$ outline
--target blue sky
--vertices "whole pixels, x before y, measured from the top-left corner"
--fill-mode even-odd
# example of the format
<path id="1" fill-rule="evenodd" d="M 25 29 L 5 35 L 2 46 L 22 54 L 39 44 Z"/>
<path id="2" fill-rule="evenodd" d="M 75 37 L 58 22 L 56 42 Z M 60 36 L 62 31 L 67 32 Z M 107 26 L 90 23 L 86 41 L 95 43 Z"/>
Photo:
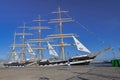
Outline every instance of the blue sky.
<path id="1" fill-rule="evenodd" d="M 65 32 L 71 33 L 75 33 L 80 36 L 78 37 L 80 41 L 90 49 L 93 53 L 101 50 L 110 45 L 114 48 L 114 51 L 118 59 L 119 57 L 120 59 L 120 50 L 119 52 L 120 44 L 120 36 L 119 38 L 120 32 L 120 4 L 119 6 L 120 1 L 118 0 L 0 0 L 0 57 L 1 59 L 5 59 L 8 54 L 9 49 L 8 45 L 12 44 L 13 39 L 13 35 L 15 31 L 18 31 L 17 27 L 23 25 L 23 22 L 29 23 L 30 22 L 34 19 L 37 19 L 37 16 L 40 15 L 42 19 L 48 20 L 55 17 L 57 17 L 50 13 L 56 10 L 60 6 L 62 10 L 66 10 L 69 11 L 68 15 L 74 19 L 76 21 L 73 23 L 68 24 L 66 23 L 63 27 L 63 33 L 67 33 Z M 113 57 L 112 51 L 110 51 L 106 53 L 97 57 L 96 59 L 98 60 L 105 59 L 112 59 Z M 79 25 L 81 24 L 85 26 L 88 30 L 87 32 L 83 27 L 82 27 Z M 45 23 L 45 25 L 50 26 L 54 26 L 56 25 Z M 43 36 L 44 35 L 50 32 L 43 32 Z M 66 51 L 71 52 L 73 51 L 66 50 Z M 78 24 L 79 21 L 80 24 Z M 49 31 L 52 32 L 54 31 Z"/>

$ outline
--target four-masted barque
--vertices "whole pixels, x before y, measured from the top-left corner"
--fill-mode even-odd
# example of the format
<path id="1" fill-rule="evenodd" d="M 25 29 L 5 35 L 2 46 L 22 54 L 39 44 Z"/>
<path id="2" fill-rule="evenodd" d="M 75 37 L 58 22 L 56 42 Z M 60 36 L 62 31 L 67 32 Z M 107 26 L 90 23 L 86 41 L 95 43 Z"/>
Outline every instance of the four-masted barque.
<path id="1" fill-rule="evenodd" d="M 104 50 L 94 54 L 93 53 L 91 54 L 78 55 L 68 58 L 66 58 L 65 54 L 67 54 L 65 51 L 65 47 L 68 46 L 68 47 L 75 46 L 76 46 L 79 51 L 82 51 L 86 53 L 91 53 L 90 49 L 89 51 L 76 37 L 78 36 L 75 34 L 63 33 L 63 23 L 68 22 L 74 21 L 71 19 L 73 18 L 63 18 L 62 15 L 63 13 L 67 13 L 69 11 L 63 11 L 59 8 L 58 7 L 58 11 L 52 12 L 54 14 L 58 14 L 58 18 L 54 19 L 52 19 L 47 23 L 54 23 L 59 25 L 59 33 L 47 35 L 46 38 L 42 38 L 42 30 L 47 29 L 51 29 L 49 30 L 53 29 L 45 26 L 41 26 L 41 22 L 45 21 L 47 20 L 41 20 L 39 15 L 38 17 L 38 20 L 33 20 L 34 22 L 38 22 L 38 26 L 29 27 L 24 24 L 21 28 L 22 28 L 22 33 L 19 33 L 15 32 L 14 37 L 14 42 L 13 42 L 11 54 L 12 54 L 12 61 L 8 62 L 9 63 L 4 63 L 4 66 L 27 66 L 37 64 L 40 66 L 54 66 L 63 65 L 67 65 L 68 62 L 72 65 L 88 64 L 97 56 L 111 49 L 111 47 L 109 47 L 105 49 Z M 47 50 L 49 51 L 48 53 L 54 57 L 52 58 L 44 59 L 43 56 L 43 50 Z M 74 42 L 73 44 L 69 44 L 64 41 L 64 39 L 71 38 L 72 38 Z M 21 36 L 21 43 L 23 44 L 17 44 L 16 40 L 17 36 Z M 34 56 L 30 59 L 29 60 L 25 54 L 26 54 L 26 49 L 28 54 L 29 53 L 33 55 Z M 37 32 L 37 34 L 29 33 L 25 33 L 26 29 L 29 30 L 33 31 L 33 30 Z M 52 44 L 50 43 L 56 40 L 56 39 L 60 39 L 59 40 L 58 44 Z M 53 48 L 55 47 L 60 47 L 60 51 L 58 55 L 58 52 Z M 27 39 L 27 36 L 35 36 L 33 35 L 37 35 L 37 38 L 31 38 Z M 42 44 L 43 42 L 47 44 L 47 45 L 45 48 Z M 19 47 L 20 52 L 18 52 L 17 53 L 16 48 Z M 34 45 L 38 45 L 37 46 L 33 48 Z M 18 54 L 20 55 L 22 56 L 18 56 Z M 73 54 L 71 53 L 70 53 L 69 54 Z M 60 56 L 61 53 L 61 58 Z"/>

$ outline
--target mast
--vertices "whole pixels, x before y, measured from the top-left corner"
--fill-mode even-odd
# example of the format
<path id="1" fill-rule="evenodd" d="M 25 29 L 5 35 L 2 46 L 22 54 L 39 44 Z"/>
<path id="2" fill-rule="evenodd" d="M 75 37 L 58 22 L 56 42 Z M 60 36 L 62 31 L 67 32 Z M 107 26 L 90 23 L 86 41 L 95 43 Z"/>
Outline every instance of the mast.
<path id="1" fill-rule="evenodd" d="M 25 61 L 25 45 L 26 47 L 25 40 L 25 36 L 29 36 L 33 34 L 29 33 L 25 33 L 25 31 L 28 27 L 25 26 L 25 22 L 24 25 L 20 27 L 18 27 L 22 29 L 22 33 L 16 33 L 16 36 L 21 36 L 22 38 L 22 44 L 16 44 L 16 46 L 18 46 L 22 47 L 21 53 L 22 57 L 22 63 L 26 62 Z"/>
<path id="2" fill-rule="evenodd" d="M 39 15 L 37 20 L 33 20 L 34 22 L 38 22 L 38 26 L 34 27 L 30 27 L 30 30 L 37 30 L 38 32 L 37 36 L 38 34 L 38 38 L 36 39 L 30 39 L 31 42 L 37 42 L 38 44 L 38 48 L 34 48 L 32 49 L 37 49 L 40 56 L 39 55 L 39 60 L 42 60 L 42 50 L 46 49 L 42 47 L 42 42 L 46 40 L 47 39 L 42 39 L 41 34 L 42 36 L 42 32 L 40 32 L 44 29 L 50 29 L 50 28 L 43 26 L 41 26 L 41 22 L 47 21 L 45 20 L 41 20 L 40 15 Z"/>
<path id="3" fill-rule="evenodd" d="M 65 35 L 64 35 L 62 31 L 63 27 L 62 29 L 63 25 L 62 27 L 63 22 L 69 22 L 74 21 L 70 18 L 62 18 L 62 13 L 67 13 L 69 11 L 62 11 L 60 8 L 59 6 L 58 11 L 53 12 L 51 13 L 58 14 L 58 19 L 51 19 L 49 23 L 58 23 L 59 25 L 59 31 L 60 29 L 59 34 L 52 35 L 52 37 L 59 37 L 61 42 L 60 43 L 61 48 L 62 52 L 62 59 L 65 60 L 65 52 L 64 54 L 65 50 L 64 52 L 64 47 L 68 45 L 64 44 L 64 42 L 63 38 L 66 38 L 68 36 L 69 37 L 73 36 L 69 34 Z M 56 44 L 56 46 L 57 46 L 57 45 Z"/>
<path id="4" fill-rule="evenodd" d="M 12 49 L 12 62 L 16 61 L 15 60 L 15 49 L 16 37 L 16 31 L 14 34 L 14 37 Z"/>
<path id="5" fill-rule="evenodd" d="M 60 34 L 62 34 L 62 24 L 61 11 L 59 6 L 58 11 L 58 13 L 60 21 L 59 23 L 60 29 Z M 60 35 L 61 41 L 62 52 L 62 56 L 63 60 L 65 60 L 64 49 L 64 43 L 62 35 L 61 37 Z"/>

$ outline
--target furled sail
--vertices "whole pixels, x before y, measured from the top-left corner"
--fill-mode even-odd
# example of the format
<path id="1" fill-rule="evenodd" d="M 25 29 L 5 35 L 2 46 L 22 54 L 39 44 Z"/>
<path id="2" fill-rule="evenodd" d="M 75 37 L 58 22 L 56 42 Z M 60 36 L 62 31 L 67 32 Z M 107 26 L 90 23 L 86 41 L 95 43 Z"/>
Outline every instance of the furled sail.
<path id="1" fill-rule="evenodd" d="M 49 54 L 54 56 L 58 56 L 57 52 L 56 52 L 50 44 L 51 43 L 47 42 L 48 44 Z"/>
<path id="2" fill-rule="evenodd" d="M 35 55 L 35 53 L 34 53 L 32 48 L 31 47 L 29 43 L 27 43 L 28 48 L 28 52 L 33 55 Z"/>
<path id="3" fill-rule="evenodd" d="M 15 44 L 13 44 L 13 49 L 11 50 L 15 50 Z"/>
<path id="4" fill-rule="evenodd" d="M 74 40 L 78 50 L 86 52 L 91 53 L 80 41 L 73 36 L 72 36 Z"/>
<path id="5" fill-rule="evenodd" d="M 15 61 L 18 61 L 19 59 L 19 58 L 16 52 L 14 50 Z"/>

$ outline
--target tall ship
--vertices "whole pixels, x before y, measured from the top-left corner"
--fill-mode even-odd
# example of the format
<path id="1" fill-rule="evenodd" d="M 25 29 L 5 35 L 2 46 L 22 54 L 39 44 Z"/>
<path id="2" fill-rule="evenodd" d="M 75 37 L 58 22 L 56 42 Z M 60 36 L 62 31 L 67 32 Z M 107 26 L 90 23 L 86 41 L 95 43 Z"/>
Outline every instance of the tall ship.
<path id="1" fill-rule="evenodd" d="M 14 40 L 12 45 L 11 46 L 12 51 L 11 49 L 12 58 L 10 62 L 8 62 L 4 63 L 4 66 L 28 66 L 32 65 L 47 66 L 52 66 L 67 65 L 68 63 L 72 65 L 81 65 L 85 64 L 86 65 L 88 64 L 95 58 L 99 55 L 106 52 L 106 51 L 111 50 L 111 47 L 108 47 L 105 49 L 96 53 L 93 53 L 84 45 L 76 38 L 79 37 L 75 34 L 71 33 L 63 33 L 63 23 L 71 22 L 75 22 L 70 18 L 62 17 L 62 14 L 67 14 L 68 11 L 62 11 L 59 6 L 57 11 L 51 13 L 59 15 L 57 16 L 59 17 L 55 19 L 51 19 L 48 23 L 53 24 L 57 24 L 59 29 L 58 33 L 53 34 L 49 34 L 45 36 L 47 37 L 42 37 L 42 31 L 45 30 L 52 30 L 52 28 L 44 26 L 41 25 L 41 22 L 46 22 L 46 20 L 41 20 L 40 16 L 39 15 L 37 20 L 33 20 L 33 22 L 37 22 L 39 24 L 36 26 L 26 26 L 25 23 L 22 27 L 18 27 L 22 29 L 22 33 L 19 33 L 15 32 L 14 36 Z M 71 57 L 68 57 L 69 55 L 75 53 L 69 50 L 69 52 L 66 52 L 67 47 L 73 47 L 71 46 L 76 46 L 76 49 L 81 52 L 83 52 L 86 54 L 81 54 L 75 55 Z M 45 50 L 48 52 L 46 53 L 52 56 L 48 58 L 45 58 L 43 57 L 44 51 Z M 21 44 L 17 44 L 17 39 L 16 41 L 17 36 L 21 36 Z M 67 39 L 69 42 L 69 39 L 72 39 L 74 43 L 67 43 Z M 28 58 L 27 58 L 27 53 L 31 54 L 33 56 Z M 28 36 L 33 36 L 35 35 L 38 37 L 30 37 Z M 26 31 L 30 32 L 31 33 L 26 33 Z M 59 53 L 58 50 L 55 49 L 59 49 Z M 31 32 L 34 31 L 34 33 Z M 20 49 L 17 49 L 18 48 Z M 17 52 L 18 51 L 20 52 Z"/>

